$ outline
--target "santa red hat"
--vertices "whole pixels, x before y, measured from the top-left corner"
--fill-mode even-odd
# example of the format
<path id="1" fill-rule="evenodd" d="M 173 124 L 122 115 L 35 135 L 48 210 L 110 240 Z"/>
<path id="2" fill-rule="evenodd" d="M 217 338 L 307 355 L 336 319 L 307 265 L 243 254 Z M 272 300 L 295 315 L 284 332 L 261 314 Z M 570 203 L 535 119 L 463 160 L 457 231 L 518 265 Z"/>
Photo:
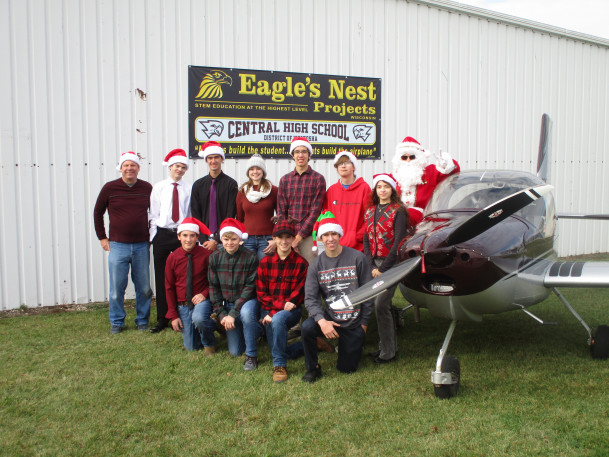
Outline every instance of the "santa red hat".
<path id="1" fill-rule="evenodd" d="M 294 149 L 300 146 L 305 146 L 308 150 L 311 155 L 313 152 L 312 147 L 308 140 L 304 137 L 294 137 L 291 143 L 290 148 L 290 154 L 293 154 Z"/>
<path id="2" fill-rule="evenodd" d="M 225 156 L 224 150 L 218 142 L 214 141 L 209 141 L 204 143 L 200 150 L 198 154 L 200 158 L 201 157 L 205 159 L 211 155 L 220 155 L 224 160 Z"/>
<path id="3" fill-rule="evenodd" d="M 334 161 L 334 165 L 336 168 L 336 165 L 339 159 L 344 156 L 348 157 L 351 162 L 352 163 L 354 168 L 354 172 L 357 170 L 358 166 L 358 161 L 356 157 L 352 152 L 344 150 L 345 151 L 339 151 L 335 157 Z"/>
<path id="4" fill-rule="evenodd" d="M 396 153 L 400 155 L 406 154 L 415 155 L 418 153 L 424 153 L 425 151 L 418 141 L 412 137 L 408 136 L 400 143 L 396 147 Z"/>
<path id="5" fill-rule="evenodd" d="M 193 217 L 187 217 L 179 224 L 177 230 L 178 234 L 185 230 L 194 232 L 198 234 L 208 235 L 212 235 L 211 231 L 209 230 L 207 226 L 197 219 Z"/>
<path id="6" fill-rule="evenodd" d="M 247 240 L 248 236 L 244 224 L 233 218 L 227 218 L 221 223 L 219 235 L 221 237 L 226 233 L 232 232 L 239 236 L 241 240 Z"/>
<path id="7" fill-rule="evenodd" d="M 131 161 L 136 163 L 139 168 L 140 164 L 140 163 L 138 155 L 135 152 L 131 151 L 127 151 L 129 152 L 122 153 L 119 159 L 119 162 L 117 168 L 118 171 L 121 171 L 121 169 L 123 162 L 127 161 Z"/>
<path id="8" fill-rule="evenodd" d="M 394 190 L 397 190 L 397 182 L 391 173 L 381 173 L 373 175 L 373 184 L 372 188 L 374 189 L 379 181 L 383 181 L 390 185 Z"/>
<path id="9" fill-rule="evenodd" d="M 173 165 L 176 163 L 180 163 L 185 165 L 188 170 L 189 166 L 189 161 L 188 157 L 186 153 L 183 149 L 174 149 L 167 154 L 164 160 L 163 165 L 168 167 Z"/>

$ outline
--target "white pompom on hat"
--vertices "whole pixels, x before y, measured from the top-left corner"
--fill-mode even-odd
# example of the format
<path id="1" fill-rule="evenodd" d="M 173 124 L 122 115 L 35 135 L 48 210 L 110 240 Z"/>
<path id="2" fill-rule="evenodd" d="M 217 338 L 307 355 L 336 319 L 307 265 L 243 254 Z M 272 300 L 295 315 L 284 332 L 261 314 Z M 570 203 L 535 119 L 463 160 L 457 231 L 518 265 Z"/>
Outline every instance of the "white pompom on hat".
<path id="1" fill-rule="evenodd" d="M 352 163 L 354 168 L 354 172 L 357 171 L 358 165 L 358 161 L 356 157 L 352 152 L 345 150 L 341 151 L 339 151 L 335 157 L 333 163 L 335 167 L 339 159 L 344 156 L 348 157 L 351 162 Z"/>
<path id="2" fill-rule="evenodd" d="M 179 224 L 177 230 L 178 234 L 185 230 L 194 232 L 198 234 L 208 235 L 212 235 L 211 231 L 209 230 L 207 226 L 197 219 L 193 217 L 187 217 Z"/>
<path id="3" fill-rule="evenodd" d="M 123 162 L 127 161 L 131 161 L 136 163 L 139 168 L 140 164 L 139 158 L 136 153 L 132 151 L 127 151 L 129 152 L 122 153 L 119 159 L 119 162 L 117 168 L 118 171 L 121 171 L 121 169 Z"/>
<path id="4" fill-rule="evenodd" d="M 199 157 L 206 158 L 211 155 L 220 155 L 225 160 L 225 155 L 224 150 L 219 142 L 213 141 L 209 141 L 204 143 L 199 153 L 198 152 Z"/>
<path id="5" fill-rule="evenodd" d="M 263 176 L 266 178 L 267 173 L 264 159 L 263 158 L 260 154 L 253 154 L 249 159 L 247 163 L 246 175 L 248 175 L 251 168 L 255 166 L 260 168 L 263 172 Z"/>
<path id="6" fill-rule="evenodd" d="M 188 157 L 186 153 L 183 149 L 174 149 L 167 154 L 164 160 L 163 165 L 169 167 L 177 163 L 184 164 L 188 170 L 189 166 L 189 161 Z"/>
<path id="7" fill-rule="evenodd" d="M 304 137 L 294 137 L 291 143 L 290 148 L 290 154 L 293 155 L 293 153 L 294 149 L 300 146 L 303 146 L 307 148 L 310 154 L 314 153 L 313 152 L 312 147 L 309 141 Z"/>
<path id="8" fill-rule="evenodd" d="M 220 235 L 220 238 L 226 233 L 232 232 L 239 236 L 241 240 L 247 240 L 248 236 L 244 224 L 233 218 L 227 218 L 221 223 L 219 235 Z"/>

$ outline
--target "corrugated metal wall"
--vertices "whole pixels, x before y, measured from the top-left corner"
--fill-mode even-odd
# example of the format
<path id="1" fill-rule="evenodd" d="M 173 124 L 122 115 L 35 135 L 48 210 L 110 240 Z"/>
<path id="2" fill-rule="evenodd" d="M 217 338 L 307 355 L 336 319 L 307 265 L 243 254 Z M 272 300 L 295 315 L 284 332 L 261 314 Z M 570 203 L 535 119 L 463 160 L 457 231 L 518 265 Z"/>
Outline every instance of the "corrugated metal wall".
<path id="1" fill-rule="evenodd" d="M 449 150 L 465 169 L 491 167 L 534 170 L 541 113 L 548 112 L 554 121 L 552 173 L 560 212 L 609 212 L 604 179 L 608 172 L 605 156 L 609 143 L 609 41 L 573 34 L 446 1 L 366 0 L 106 0 L 0 0 L 1 57 L 5 68 L 0 74 L 1 108 L 0 309 L 107 300 L 107 261 L 93 230 L 92 214 L 96 196 L 104 183 L 119 176 L 114 168 L 119 153 L 133 149 L 147 158 L 139 176 L 154 183 L 166 175 L 160 162 L 169 149 L 187 146 L 187 65 L 199 65 L 347 75 L 383 78 L 383 160 L 366 162 L 360 174 L 370 181 L 373 173 L 387 170 L 395 144 L 408 134 L 417 137 L 427 148 Z M 609 250 L 607 222 L 560 222 L 559 252 L 563 255 Z M 293 166 L 287 161 L 268 162 L 269 176 L 275 182 Z M 227 160 L 225 170 L 239 181 L 245 180 L 244 161 Z M 315 161 L 312 167 L 325 173 L 330 184 L 337 178 L 330 161 Z M 207 172 L 200 160 L 187 174 L 191 182 Z"/>

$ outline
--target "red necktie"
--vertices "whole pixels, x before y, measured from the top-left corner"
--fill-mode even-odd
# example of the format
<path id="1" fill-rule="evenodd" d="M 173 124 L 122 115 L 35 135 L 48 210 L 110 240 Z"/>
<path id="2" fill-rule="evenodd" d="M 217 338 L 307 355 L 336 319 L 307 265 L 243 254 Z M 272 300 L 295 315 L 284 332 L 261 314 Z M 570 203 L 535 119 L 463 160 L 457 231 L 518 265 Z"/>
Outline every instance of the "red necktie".
<path id="1" fill-rule="evenodd" d="M 178 183 L 174 182 L 173 185 L 174 185 L 172 201 L 172 219 L 175 223 L 179 221 L 179 209 L 178 188 Z"/>

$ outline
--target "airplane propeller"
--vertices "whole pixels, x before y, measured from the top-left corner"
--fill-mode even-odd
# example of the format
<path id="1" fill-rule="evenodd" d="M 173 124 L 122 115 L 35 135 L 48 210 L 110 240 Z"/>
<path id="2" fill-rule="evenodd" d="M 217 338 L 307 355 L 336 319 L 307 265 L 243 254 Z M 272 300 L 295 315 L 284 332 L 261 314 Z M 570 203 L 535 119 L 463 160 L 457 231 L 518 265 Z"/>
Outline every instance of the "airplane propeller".
<path id="1" fill-rule="evenodd" d="M 486 207 L 464 221 L 448 236 L 444 243 L 448 247 L 471 239 L 487 230 L 552 190 L 553 186 L 544 184 L 519 191 Z M 396 265 L 379 276 L 368 282 L 356 290 L 329 304 L 332 309 L 337 310 L 346 309 L 374 298 L 400 281 L 419 265 L 422 257 L 413 257 Z"/>

